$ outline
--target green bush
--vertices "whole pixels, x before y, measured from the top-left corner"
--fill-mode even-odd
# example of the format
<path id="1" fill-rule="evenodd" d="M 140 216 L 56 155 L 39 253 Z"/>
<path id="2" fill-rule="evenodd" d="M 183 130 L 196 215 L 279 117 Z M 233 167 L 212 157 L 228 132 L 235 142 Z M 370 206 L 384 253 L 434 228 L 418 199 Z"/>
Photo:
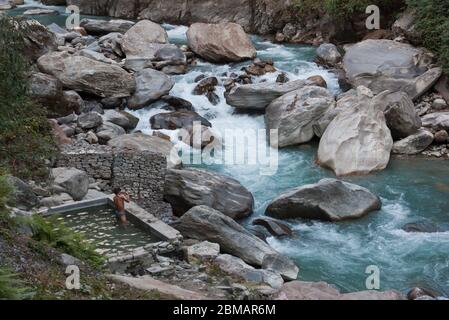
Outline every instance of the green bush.
<path id="1" fill-rule="evenodd" d="M 326 13 L 336 18 L 347 18 L 358 13 L 365 13 L 365 9 L 370 5 L 377 5 L 381 10 L 390 14 L 392 9 L 396 10 L 404 4 L 404 0 L 294 0 L 294 6 L 300 15 L 308 14 L 312 12 Z"/>
<path id="2" fill-rule="evenodd" d="M 421 32 L 423 39 L 423 43 L 425 47 L 435 52 L 438 56 L 440 62 L 443 67 L 446 74 L 449 74 L 449 1 L 445 0 L 407 0 L 408 5 L 412 8 L 416 9 L 417 19 L 417 29 Z"/>
<path id="3" fill-rule="evenodd" d="M 4 299 L 13 300 L 17 300 L 25 298 L 27 290 L 23 287 L 23 283 L 17 278 L 17 275 L 13 274 L 9 269 L 4 267 L 0 267 L 0 300 Z"/>
<path id="4" fill-rule="evenodd" d="M 17 21 L 11 18 L 3 17 L 0 21 L 0 166 L 7 167 L 11 174 L 24 178 L 37 178 L 46 175 L 45 159 L 49 158 L 55 151 L 55 146 L 51 132 L 51 128 L 46 118 L 45 108 L 34 103 L 26 94 L 27 73 L 30 65 L 23 54 L 24 44 L 23 30 L 17 28 Z"/>
<path id="5" fill-rule="evenodd" d="M 82 235 L 65 226 L 63 222 L 59 220 L 56 216 L 48 218 L 44 218 L 38 215 L 34 215 L 26 221 L 32 229 L 33 234 L 32 238 L 37 241 L 45 243 L 52 247 L 86 262 L 92 266 L 99 269 L 103 266 L 105 262 L 104 257 L 97 252 L 94 245 L 86 241 Z"/>
<path id="6" fill-rule="evenodd" d="M 6 176 L 6 175 L 0 167 L 0 230 L 2 227 L 9 226 L 11 223 L 11 219 L 8 212 L 5 207 L 6 200 L 11 191 L 11 186 L 7 183 Z"/>

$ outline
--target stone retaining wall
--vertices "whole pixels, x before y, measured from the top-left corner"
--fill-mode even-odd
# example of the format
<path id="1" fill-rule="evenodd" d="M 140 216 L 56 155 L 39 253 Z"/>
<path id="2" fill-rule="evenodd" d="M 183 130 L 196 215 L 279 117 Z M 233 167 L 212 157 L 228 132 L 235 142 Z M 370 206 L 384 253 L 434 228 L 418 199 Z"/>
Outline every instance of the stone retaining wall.
<path id="1" fill-rule="evenodd" d="M 56 167 L 73 167 L 86 172 L 94 183 L 94 180 L 104 192 L 110 193 L 115 187 L 119 187 L 131 195 L 132 200 L 153 214 L 159 217 L 166 214 L 171 210 L 169 205 L 163 202 L 163 193 L 165 176 L 167 165 L 167 161 L 165 156 L 160 154 L 149 152 L 140 152 L 117 150 L 108 146 L 85 146 L 79 147 L 72 145 L 62 149 L 56 163 Z"/>

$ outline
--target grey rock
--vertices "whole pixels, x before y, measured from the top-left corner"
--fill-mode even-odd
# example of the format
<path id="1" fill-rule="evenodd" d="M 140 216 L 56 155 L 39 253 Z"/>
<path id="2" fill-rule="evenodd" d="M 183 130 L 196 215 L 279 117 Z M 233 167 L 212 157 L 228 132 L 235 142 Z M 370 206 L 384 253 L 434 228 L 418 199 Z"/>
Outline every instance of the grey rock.
<path id="1" fill-rule="evenodd" d="M 284 256 L 277 254 L 269 254 L 264 257 L 262 264 L 262 268 L 266 270 L 271 270 L 279 274 L 282 274 L 283 278 L 287 280 L 296 280 L 298 275 L 299 269 L 294 262 Z"/>
<path id="2" fill-rule="evenodd" d="M 342 59 L 342 57 L 337 47 L 333 44 L 329 43 L 324 43 L 326 44 L 321 44 L 318 48 L 316 52 L 317 56 L 317 58 L 319 62 L 329 66 L 336 66 Z"/>
<path id="3" fill-rule="evenodd" d="M 288 93 L 276 99 L 267 107 L 265 115 L 267 130 L 278 130 L 278 135 L 276 141 L 270 141 L 271 145 L 278 145 L 280 148 L 305 143 L 311 141 L 315 135 L 313 127 L 317 122 L 330 108 L 334 108 L 335 101 L 333 95 L 326 89 L 315 86 L 308 86 Z"/>
<path id="4" fill-rule="evenodd" d="M 210 242 L 208 241 L 205 241 L 198 243 L 191 246 L 187 247 L 186 252 L 187 250 L 187 257 L 188 261 L 193 261 L 197 259 L 201 261 L 208 260 L 214 260 L 220 253 L 220 248 L 219 244 Z"/>
<path id="5" fill-rule="evenodd" d="M 406 91 L 413 100 L 423 94 L 429 87 L 433 83 L 437 80 L 441 74 L 441 70 L 429 70 L 432 63 L 432 57 L 421 49 L 415 48 L 410 45 L 389 40 L 365 40 L 350 47 L 347 51 L 343 61 L 345 71 L 348 79 L 351 84 L 356 87 L 362 85 L 368 87 L 376 94 L 388 90 L 393 92 L 398 91 Z"/>
<path id="6" fill-rule="evenodd" d="M 218 265 L 220 269 L 229 274 L 242 278 L 247 281 L 250 281 L 258 283 L 265 283 L 269 285 L 274 288 L 278 289 L 282 286 L 284 282 L 281 276 L 277 273 L 273 271 L 269 270 L 257 269 L 245 263 L 242 259 L 232 256 L 228 254 L 222 254 L 217 257 L 214 262 Z"/>
<path id="7" fill-rule="evenodd" d="M 139 121 L 139 119 L 131 114 L 125 111 L 107 110 L 106 110 L 103 116 L 102 116 L 104 121 L 110 122 L 115 124 L 125 129 L 126 130 L 130 130 L 135 129 Z"/>
<path id="8" fill-rule="evenodd" d="M 198 206 L 191 209 L 179 219 L 179 223 L 175 226 L 184 236 L 200 240 L 206 240 L 218 243 L 222 251 L 238 257 L 250 265 L 261 266 L 265 256 L 269 254 L 278 254 L 275 250 L 270 247 L 264 242 L 250 233 L 232 219 L 226 216 L 220 212 L 206 206 Z"/>
<path id="9" fill-rule="evenodd" d="M 167 33 L 160 25 L 148 20 L 141 20 L 126 32 L 123 37 L 121 45 L 123 51 L 126 55 L 127 58 L 136 57 L 154 59 L 156 52 L 164 46 L 159 45 L 168 43 L 168 37 Z"/>
<path id="10" fill-rule="evenodd" d="M 250 39 L 241 26 L 235 23 L 208 24 L 202 23 L 196 23 L 191 25 L 187 33 L 187 39 L 190 49 L 198 55 L 206 60 L 214 62 L 236 62 L 255 58 L 257 53 Z"/>
<path id="11" fill-rule="evenodd" d="M 79 201 L 87 194 L 89 186 L 89 178 L 87 174 L 83 171 L 73 168 L 66 168 L 63 167 L 59 168 L 55 168 L 51 170 L 51 174 L 53 178 L 53 189 L 59 193 L 66 193 L 70 195 L 75 201 Z"/>
<path id="12" fill-rule="evenodd" d="M 208 206 L 234 219 L 240 219 L 248 216 L 252 213 L 254 202 L 253 195 L 235 179 L 216 173 L 200 169 L 189 168 L 181 170 L 168 170 L 165 180 L 164 199 L 170 203 L 173 209 L 174 215 L 180 216 L 184 214 L 193 207 L 200 205 Z"/>
<path id="13" fill-rule="evenodd" d="M 413 102 L 406 92 L 393 92 L 395 93 L 385 92 L 378 95 L 374 98 L 374 103 L 378 103 L 384 108 L 384 112 L 386 123 L 389 128 L 394 139 L 400 139 L 416 133 L 420 129 L 422 125 L 420 117 L 418 115 Z"/>
<path id="14" fill-rule="evenodd" d="M 61 193 L 52 196 L 43 198 L 40 202 L 40 205 L 47 208 L 51 208 L 57 206 L 70 202 L 73 202 L 74 200 L 69 194 L 65 193 Z"/>
<path id="15" fill-rule="evenodd" d="M 158 153 L 167 156 L 168 167 L 177 167 L 182 163 L 179 157 L 176 149 L 171 142 L 161 138 L 154 136 L 147 135 L 142 133 L 133 133 L 119 136 L 108 141 L 108 145 L 122 150 L 139 151 L 148 151 Z"/>
<path id="16" fill-rule="evenodd" d="M 317 159 L 318 163 L 333 170 L 339 176 L 353 174 L 367 174 L 374 171 L 383 170 L 389 163 L 391 150 L 393 145 L 393 141 L 390 130 L 388 129 L 383 111 L 372 99 L 372 92 L 368 89 L 360 86 L 357 90 L 357 103 L 350 108 L 339 113 L 329 125 L 326 130 L 320 141 Z"/>
<path id="17" fill-rule="evenodd" d="M 92 129 L 97 127 L 101 125 L 103 122 L 101 115 L 96 112 L 90 112 L 83 114 L 78 117 L 77 122 L 78 126 L 83 129 Z"/>
<path id="18" fill-rule="evenodd" d="M 193 111 L 181 110 L 167 113 L 160 113 L 153 116 L 150 119 L 151 128 L 157 130 L 164 129 L 173 130 L 183 128 L 189 128 L 193 126 L 195 122 L 201 123 L 202 126 L 211 127 L 212 125 L 209 121 Z"/>
<path id="19" fill-rule="evenodd" d="M 268 216 L 281 219 L 298 218 L 314 219 L 328 221 L 338 221 L 359 218 L 373 211 L 381 209 L 381 200 L 367 189 L 354 184 L 335 179 L 323 179 L 317 183 L 303 186 L 286 191 L 271 202 L 268 206 L 266 212 Z"/>
<path id="20" fill-rule="evenodd" d="M 291 236 L 293 232 L 292 231 L 288 225 L 278 220 L 266 217 L 261 217 L 252 221 L 252 224 L 255 225 L 263 226 L 271 235 L 276 237 Z"/>
<path id="21" fill-rule="evenodd" d="M 426 130 L 422 129 L 416 133 L 394 143 L 392 150 L 392 153 L 397 154 L 414 155 L 419 153 L 423 151 L 433 143 L 434 139 L 434 135 L 430 132 Z"/>
<path id="22" fill-rule="evenodd" d="M 38 59 L 38 66 L 41 71 L 54 76 L 66 87 L 73 90 L 82 91 L 102 97 L 128 97 L 135 89 L 135 83 L 133 77 L 119 66 L 103 63 L 95 60 L 80 56 L 72 56 L 64 52 L 53 52 L 43 56 Z"/>
<path id="23" fill-rule="evenodd" d="M 39 202 L 37 197 L 35 193 L 33 192 L 33 188 L 22 180 L 16 177 L 12 176 L 7 176 L 6 181 L 11 186 L 12 190 L 10 194 L 7 199 L 7 204 L 18 208 L 22 210 L 30 210 L 36 206 L 37 206 Z"/>
<path id="24" fill-rule="evenodd" d="M 78 54 L 81 56 L 95 60 L 101 62 L 108 64 L 115 64 L 117 63 L 113 60 L 105 57 L 104 54 L 88 49 L 83 49 L 78 52 Z"/>
<path id="25" fill-rule="evenodd" d="M 186 62 L 186 57 L 183 51 L 180 49 L 175 45 L 168 45 L 159 49 L 155 54 L 155 60 L 158 61 L 167 61 L 173 64 L 185 64 Z"/>
<path id="26" fill-rule="evenodd" d="M 84 28 L 89 34 L 98 35 L 105 35 L 114 32 L 123 33 L 127 32 L 130 28 L 134 26 L 135 23 L 133 21 L 121 20 L 110 20 L 108 21 L 96 19 L 82 19 L 80 22 L 80 26 Z"/>
<path id="27" fill-rule="evenodd" d="M 431 113 L 426 115 L 421 118 L 423 127 L 430 128 L 436 130 L 449 130 L 449 112 L 445 111 L 447 112 L 439 112 Z"/>
<path id="28" fill-rule="evenodd" d="M 168 94 L 173 87 L 175 83 L 170 77 L 163 73 L 156 70 L 150 69 L 145 69 L 140 71 L 135 74 L 136 87 L 136 91 L 133 96 L 128 100 L 129 108 L 134 109 L 139 109 L 144 107 L 152 102 L 157 100 L 163 96 Z"/>
<path id="29" fill-rule="evenodd" d="M 226 93 L 225 97 L 228 104 L 236 108 L 241 109 L 265 110 L 270 103 L 277 98 L 292 91 L 300 89 L 308 85 L 313 85 L 313 82 L 305 80 L 298 80 L 285 83 L 270 83 L 266 82 L 236 86 Z"/>

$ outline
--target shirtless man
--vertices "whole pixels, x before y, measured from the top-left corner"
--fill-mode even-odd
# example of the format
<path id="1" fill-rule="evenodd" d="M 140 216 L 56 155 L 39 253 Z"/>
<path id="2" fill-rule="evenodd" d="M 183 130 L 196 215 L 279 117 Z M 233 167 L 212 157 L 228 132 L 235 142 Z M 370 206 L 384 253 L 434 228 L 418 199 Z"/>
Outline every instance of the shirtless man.
<path id="1" fill-rule="evenodd" d="M 127 193 L 123 192 L 122 192 L 120 188 L 115 188 L 114 191 L 115 196 L 113 200 L 115 205 L 116 212 L 115 212 L 117 220 L 123 224 L 127 223 L 126 213 L 125 208 L 125 202 L 130 202 L 130 197 Z"/>

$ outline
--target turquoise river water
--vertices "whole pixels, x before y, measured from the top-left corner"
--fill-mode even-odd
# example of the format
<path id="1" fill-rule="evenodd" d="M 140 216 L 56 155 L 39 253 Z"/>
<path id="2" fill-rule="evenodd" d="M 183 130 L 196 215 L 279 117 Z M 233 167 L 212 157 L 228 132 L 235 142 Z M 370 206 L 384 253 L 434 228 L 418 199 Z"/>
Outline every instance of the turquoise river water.
<path id="1" fill-rule="evenodd" d="M 365 290 L 366 268 L 372 265 L 379 267 L 381 289 L 397 289 L 405 292 L 416 285 L 432 288 L 444 295 L 449 295 L 449 161 L 417 159 L 393 160 L 385 171 L 365 176 L 344 178 L 344 180 L 365 186 L 382 198 L 383 209 L 359 220 L 340 223 L 315 222 L 299 220 L 287 221 L 294 231 L 294 237 L 282 239 L 268 238 L 270 245 L 295 260 L 300 267 L 299 279 L 309 281 L 325 281 L 335 285 L 345 292 Z M 318 166 L 314 162 L 317 146 L 315 142 L 308 145 L 280 150 L 278 155 L 278 165 L 274 175 L 261 175 L 261 165 L 244 164 L 240 165 L 199 165 L 204 168 L 217 171 L 234 177 L 252 192 L 255 198 L 255 213 L 242 224 L 250 228 L 252 218 L 263 215 L 268 203 L 280 193 L 290 188 L 316 182 L 325 177 L 334 177 L 333 173 Z M 194 79 L 201 74 L 219 76 L 226 72 L 239 71 L 245 64 L 216 65 L 200 61 L 196 67 L 191 68 L 187 74 L 174 77 L 177 83 L 170 94 L 192 101 L 197 112 L 211 121 L 214 131 L 223 132 L 227 129 L 265 129 L 263 115 L 235 114 L 233 108 L 225 103 L 223 87 L 218 87 L 217 92 L 222 102 L 214 107 L 205 97 L 191 95 L 195 86 Z M 286 72 L 290 79 L 300 79 L 315 75 L 324 76 L 332 93 L 339 94 L 338 82 L 332 74 L 313 63 L 315 52 L 313 47 L 293 45 L 278 45 L 257 37 L 253 37 L 260 58 L 272 58 L 277 68 Z M 437 225 L 441 231 L 436 233 L 406 233 L 401 228 L 405 223 L 424 221 Z M 133 112 L 141 118 L 137 130 L 152 133 L 148 120 L 154 114 L 168 111 L 152 107 Z M 166 25 L 171 43 L 186 44 L 186 27 Z M 63 14 L 51 17 L 36 17 L 44 23 L 56 22 L 63 24 Z M 258 81 L 274 81 L 278 73 L 262 77 Z M 177 133 L 162 131 L 174 138 Z M 27 5 L 36 6 L 35 2 L 27 1 Z M 185 146 L 178 142 L 178 147 L 184 150 Z M 20 13 L 24 8 L 19 8 L 13 12 Z M 267 143 L 264 137 L 261 144 Z"/>

